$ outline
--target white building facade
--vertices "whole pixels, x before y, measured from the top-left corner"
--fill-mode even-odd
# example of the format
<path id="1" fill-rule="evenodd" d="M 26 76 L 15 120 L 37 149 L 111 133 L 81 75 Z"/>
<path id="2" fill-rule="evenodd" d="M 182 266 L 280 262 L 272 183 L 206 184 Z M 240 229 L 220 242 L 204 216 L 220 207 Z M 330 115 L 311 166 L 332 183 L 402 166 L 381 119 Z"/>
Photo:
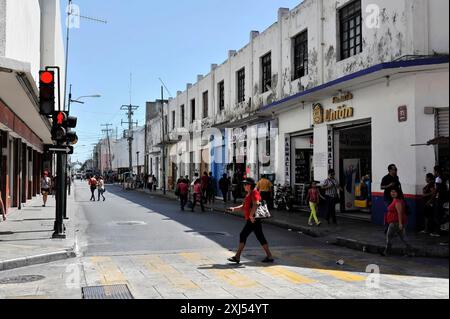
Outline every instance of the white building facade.
<path id="1" fill-rule="evenodd" d="M 48 66 L 58 66 L 64 75 L 64 51 L 59 0 L 29 0 L 25 1 L 9 0 L 0 0 L 0 173 L 0 193 L 7 208 L 14 207 L 20 208 L 23 203 L 40 193 L 40 177 L 44 169 L 52 171 L 52 157 L 44 155 L 44 144 L 52 144 L 51 135 L 51 125 L 48 119 L 39 115 L 39 71 Z M 61 89 L 64 93 L 64 82 L 62 79 Z M 57 95 L 56 100 L 64 100 Z"/>
<path id="2" fill-rule="evenodd" d="M 334 168 L 344 190 L 339 213 L 368 219 L 382 225 L 385 208 L 380 184 L 389 164 L 394 163 L 398 166 L 403 189 L 413 211 L 411 227 L 416 227 L 422 218 L 420 197 L 426 173 L 432 172 L 435 165 L 440 163 L 448 173 L 448 145 L 426 145 L 430 141 L 441 136 L 448 137 L 448 48 L 448 1 L 440 0 L 338 0 L 306 0 L 294 9 L 279 9 L 277 22 L 263 32 L 251 31 L 249 44 L 238 51 L 229 51 L 229 58 L 220 65 L 213 64 L 207 76 L 198 75 L 196 84 L 188 84 L 184 92 L 178 92 L 176 98 L 170 100 L 166 111 L 168 129 L 174 140 L 183 140 L 170 146 L 167 164 L 170 174 L 177 177 L 212 171 L 217 180 L 224 172 L 239 177 L 268 175 L 275 183 L 288 184 L 292 187 L 299 205 L 304 205 L 304 195 L 311 180 L 325 180 L 329 169 Z M 190 144 L 184 141 L 186 136 L 195 137 L 196 130 L 212 130 Z M 255 142 L 249 137 L 262 129 L 264 134 Z M 261 157 L 269 159 L 263 163 L 253 160 Z M 368 193 L 361 194 L 362 190 L 369 188 Z"/>

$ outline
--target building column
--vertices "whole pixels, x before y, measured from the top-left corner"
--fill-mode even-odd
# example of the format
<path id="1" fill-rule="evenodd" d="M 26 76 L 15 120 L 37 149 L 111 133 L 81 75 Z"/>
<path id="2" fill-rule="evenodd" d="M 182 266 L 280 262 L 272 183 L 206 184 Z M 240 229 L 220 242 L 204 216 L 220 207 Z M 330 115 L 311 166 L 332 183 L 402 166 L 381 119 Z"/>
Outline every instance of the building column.
<path id="1" fill-rule="evenodd" d="M 28 180 L 27 187 L 27 200 L 31 200 L 33 196 L 33 180 L 34 180 L 33 176 L 34 172 L 33 167 L 33 151 L 31 147 L 27 147 L 27 157 L 28 155 L 27 162 L 27 182 Z"/>

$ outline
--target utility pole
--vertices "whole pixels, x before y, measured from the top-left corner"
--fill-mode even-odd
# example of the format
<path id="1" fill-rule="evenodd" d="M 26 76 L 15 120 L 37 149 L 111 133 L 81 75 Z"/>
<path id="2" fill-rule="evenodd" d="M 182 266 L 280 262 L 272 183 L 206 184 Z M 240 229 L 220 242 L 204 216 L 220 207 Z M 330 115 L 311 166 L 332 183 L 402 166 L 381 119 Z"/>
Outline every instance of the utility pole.
<path id="1" fill-rule="evenodd" d="M 166 147 L 165 143 L 166 127 L 164 112 L 164 88 L 165 87 L 161 86 L 161 113 L 162 133 L 162 162 L 163 169 L 162 173 L 163 177 L 163 192 L 165 196 L 167 191 L 166 178 Z"/>
<path id="2" fill-rule="evenodd" d="M 113 130 L 108 128 L 111 126 L 114 126 L 111 124 L 103 124 L 102 127 L 106 127 L 107 128 L 102 130 L 103 133 L 106 133 L 107 137 L 108 149 L 108 157 L 109 171 L 112 171 L 112 163 L 111 152 L 110 135 L 113 131 Z"/>
<path id="3" fill-rule="evenodd" d="M 133 125 L 138 125 L 138 122 L 133 122 L 133 118 L 134 112 L 135 111 L 140 107 L 138 106 L 134 106 L 130 104 L 131 105 L 123 105 L 120 110 L 125 110 L 127 111 L 128 121 L 122 121 L 121 124 L 128 124 L 129 126 L 128 138 L 129 148 L 129 171 L 131 175 L 133 171 L 132 154 L 133 130 Z"/>

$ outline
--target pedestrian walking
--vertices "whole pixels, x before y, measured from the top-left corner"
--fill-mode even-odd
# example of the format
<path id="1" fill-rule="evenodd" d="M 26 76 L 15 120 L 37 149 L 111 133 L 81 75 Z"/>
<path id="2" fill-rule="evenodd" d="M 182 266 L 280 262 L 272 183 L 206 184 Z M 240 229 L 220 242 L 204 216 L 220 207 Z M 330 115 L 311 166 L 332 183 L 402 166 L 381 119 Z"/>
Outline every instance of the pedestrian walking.
<path id="1" fill-rule="evenodd" d="M 50 194 L 52 186 L 52 181 L 49 175 L 48 171 L 45 171 L 42 178 L 41 179 L 41 191 L 43 198 L 43 207 L 46 207 L 49 193 Z"/>
<path id="2" fill-rule="evenodd" d="M 254 232 L 258 240 L 266 253 L 266 258 L 261 262 L 266 263 L 273 263 L 274 260 L 267 241 L 263 232 L 261 220 L 255 218 L 255 213 L 262 200 L 259 192 L 256 188 L 255 180 L 251 178 L 246 178 L 243 182 L 245 190 L 247 194 L 244 201 L 243 205 L 229 209 L 230 212 L 234 212 L 243 211 L 245 217 L 246 223 L 240 235 L 240 241 L 238 250 L 235 256 L 228 259 L 230 262 L 239 264 L 240 262 L 242 253 L 246 245 L 247 240 L 250 234 Z"/>
<path id="3" fill-rule="evenodd" d="M 435 191 L 435 176 L 430 173 L 426 175 L 426 185 L 423 189 L 423 197 L 422 197 L 424 205 L 423 210 L 424 208 L 425 222 L 425 229 L 419 233 L 425 234 L 429 234 L 435 229 L 434 222 L 434 208 L 435 202 L 434 204 L 435 198 L 434 199 Z"/>
<path id="4" fill-rule="evenodd" d="M 215 200 L 216 186 L 216 180 L 213 176 L 212 172 L 210 172 L 209 175 L 208 179 L 207 192 L 207 203 L 211 205 L 214 204 Z"/>
<path id="5" fill-rule="evenodd" d="M 388 208 L 386 216 L 386 222 L 389 226 L 388 227 L 386 242 L 386 246 L 385 250 L 381 254 L 384 256 L 389 256 L 392 250 L 392 243 L 394 238 L 398 236 L 405 245 L 407 250 L 407 254 L 410 255 L 411 251 L 411 247 L 406 238 L 406 228 L 408 221 L 407 213 L 407 209 L 403 194 L 400 188 L 393 188 L 390 195 L 392 199 L 392 202 Z"/>
<path id="6" fill-rule="evenodd" d="M 264 200 L 267 204 L 269 209 L 273 209 L 273 195 L 272 191 L 273 185 L 271 181 L 264 175 L 262 177 L 257 184 L 257 188 L 261 195 L 263 202 Z"/>
<path id="7" fill-rule="evenodd" d="M 194 212 L 197 202 L 199 202 L 201 207 L 202 212 L 205 212 L 204 204 L 203 200 L 204 198 L 202 192 L 201 180 L 199 179 L 197 179 L 194 183 L 193 197 L 193 201 L 192 212 Z"/>
<path id="8" fill-rule="evenodd" d="M 106 199 L 104 195 L 105 191 L 105 184 L 104 180 L 102 176 L 100 176 L 97 182 L 98 197 L 98 201 L 100 201 L 100 196 L 102 196 L 104 202 Z"/>
<path id="9" fill-rule="evenodd" d="M 328 225 L 332 219 L 333 224 L 337 225 L 336 209 L 336 205 L 340 203 L 340 197 L 339 193 L 342 189 L 339 184 L 335 177 L 335 170 L 330 169 L 328 173 L 328 178 L 324 182 L 322 187 L 325 191 L 325 197 L 327 208 L 327 213 L 326 218 Z"/>
<path id="10" fill-rule="evenodd" d="M 203 176 L 201 178 L 201 183 L 202 195 L 205 200 L 207 197 L 207 193 L 208 187 L 209 177 L 207 172 L 204 172 Z"/>
<path id="11" fill-rule="evenodd" d="M 316 226 L 320 226 L 322 224 L 321 223 L 318 219 L 317 214 L 318 206 L 320 202 L 320 198 L 325 199 L 325 198 L 321 196 L 319 189 L 317 187 L 317 182 L 313 181 L 307 195 L 307 201 L 309 205 L 311 212 L 309 219 L 309 223 L 308 221 L 309 226 L 313 226 L 312 220 L 313 221 L 314 220 L 316 224 Z"/>
<path id="12" fill-rule="evenodd" d="M 0 212 L 2 215 L 3 222 L 4 221 L 6 221 L 6 209 L 3 202 L 2 198 L 2 194 L 0 190 Z"/>
<path id="13" fill-rule="evenodd" d="M 147 179 L 147 185 L 150 192 L 154 191 L 153 190 L 153 175 L 149 175 Z"/>
<path id="14" fill-rule="evenodd" d="M 435 237 L 440 237 L 440 233 L 441 229 L 442 221 L 444 214 L 444 204 L 447 199 L 448 193 L 446 182 L 443 177 L 442 170 L 440 166 L 435 166 L 434 170 L 435 180 L 435 189 L 433 197 L 434 202 L 433 213 L 433 228 L 431 232 L 430 236 Z"/>
<path id="15" fill-rule="evenodd" d="M 187 180 L 183 178 L 182 180 L 181 178 L 177 186 L 178 194 L 180 200 L 181 210 L 184 211 L 185 209 L 185 207 L 188 201 L 188 198 L 189 188 Z"/>
<path id="16" fill-rule="evenodd" d="M 88 181 L 88 185 L 90 186 L 91 196 L 90 201 L 96 201 L 95 195 L 95 191 L 97 188 L 97 179 L 93 176 L 91 176 Z"/>
<path id="17" fill-rule="evenodd" d="M 227 203 L 228 199 L 229 185 L 229 180 L 227 174 L 223 174 L 222 178 L 219 181 L 219 188 L 221 192 L 223 197 L 224 203 Z"/>

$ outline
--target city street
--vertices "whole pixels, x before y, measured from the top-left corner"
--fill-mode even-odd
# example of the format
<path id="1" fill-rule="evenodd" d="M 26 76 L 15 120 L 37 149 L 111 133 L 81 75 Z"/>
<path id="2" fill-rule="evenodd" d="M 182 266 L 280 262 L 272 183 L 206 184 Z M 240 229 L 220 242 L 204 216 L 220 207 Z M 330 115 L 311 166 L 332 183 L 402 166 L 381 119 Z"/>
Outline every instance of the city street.
<path id="1" fill-rule="evenodd" d="M 38 281 L 16 284 L 0 284 L 0 298 L 82 298 L 82 287 L 105 285 L 127 285 L 134 298 L 166 299 L 253 298 L 276 299 L 280 298 L 309 299 L 353 298 L 449 298 L 449 275 L 447 259 L 392 257 L 386 258 L 324 244 L 311 237 L 265 224 L 264 230 L 275 257 L 275 263 L 268 265 L 260 262 L 265 256 L 254 236 L 250 237 L 241 265 L 230 265 L 226 259 L 233 256 L 243 224 L 243 219 L 214 212 L 181 212 L 176 201 L 133 191 L 125 191 L 119 186 L 106 186 L 106 202 L 89 202 L 90 192 L 86 182 L 76 181 L 74 201 L 69 202 L 70 222 L 77 226 L 78 258 L 0 272 L 0 282 L 5 278 L 25 275 L 42 276 Z M 380 275 L 367 273 L 379 268 Z M 344 261 L 343 266 L 336 263 L 340 260 Z"/>

